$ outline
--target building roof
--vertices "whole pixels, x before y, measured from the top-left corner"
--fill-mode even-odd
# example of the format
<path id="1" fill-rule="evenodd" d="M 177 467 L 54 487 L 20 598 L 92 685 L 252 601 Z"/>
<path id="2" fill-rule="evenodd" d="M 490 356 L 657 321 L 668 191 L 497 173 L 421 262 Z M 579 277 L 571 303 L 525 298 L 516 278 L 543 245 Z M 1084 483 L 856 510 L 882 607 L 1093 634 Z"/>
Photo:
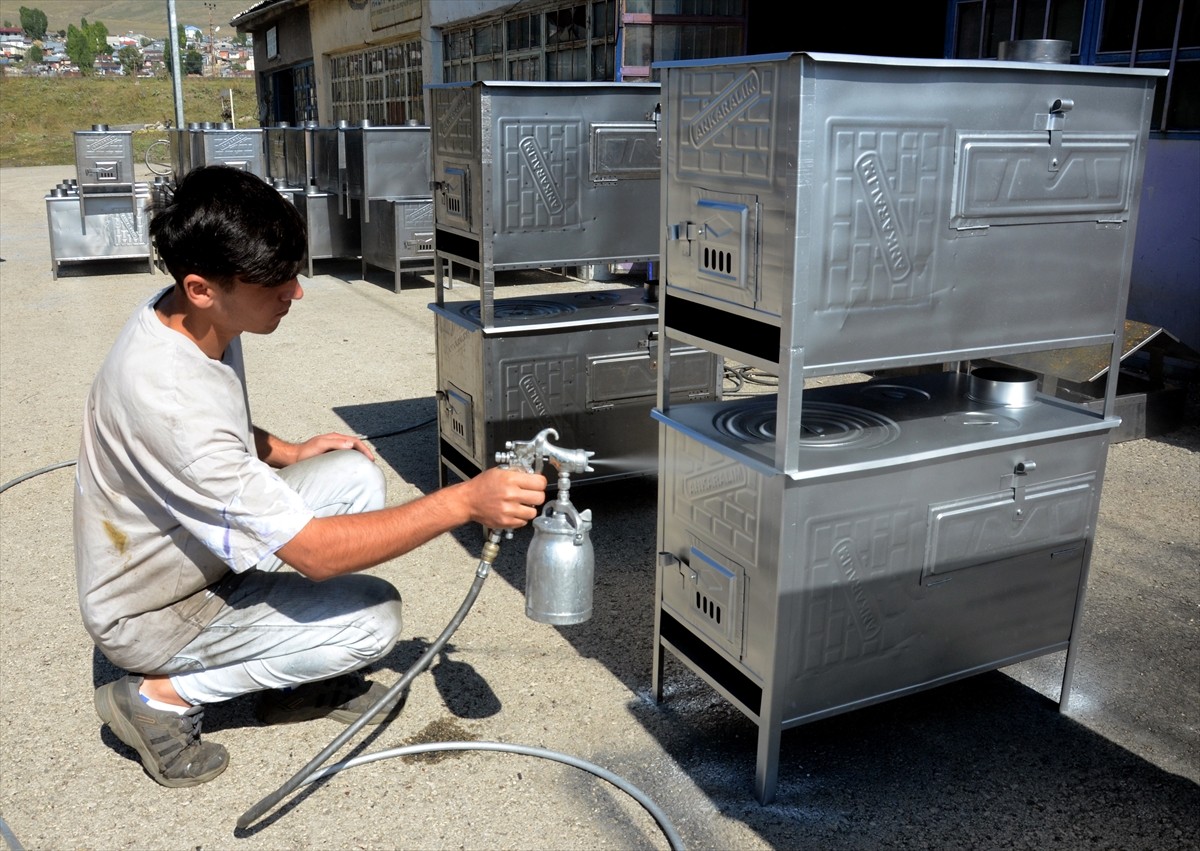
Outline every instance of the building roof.
<path id="1" fill-rule="evenodd" d="M 311 0 L 260 0 L 260 1 L 234 17 L 229 23 L 240 31 L 243 31 L 273 21 L 288 11 L 308 5 Z"/>

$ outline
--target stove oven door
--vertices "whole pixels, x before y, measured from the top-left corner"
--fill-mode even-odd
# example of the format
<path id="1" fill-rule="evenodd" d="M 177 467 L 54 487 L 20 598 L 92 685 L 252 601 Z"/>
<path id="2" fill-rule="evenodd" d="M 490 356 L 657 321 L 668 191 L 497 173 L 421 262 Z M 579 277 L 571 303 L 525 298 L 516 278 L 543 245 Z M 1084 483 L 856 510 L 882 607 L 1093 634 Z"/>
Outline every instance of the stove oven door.
<path id="1" fill-rule="evenodd" d="M 759 203 L 756 195 L 722 193 L 701 188 L 692 188 L 692 208 L 684 211 L 679 221 L 670 221 L 672 214 L 669 210 L 664 267 L 669 270 L 668 287 L 693 292 L 746 308 L 757 309 L 760 296 L 758 283 L 759 255 Z"/>

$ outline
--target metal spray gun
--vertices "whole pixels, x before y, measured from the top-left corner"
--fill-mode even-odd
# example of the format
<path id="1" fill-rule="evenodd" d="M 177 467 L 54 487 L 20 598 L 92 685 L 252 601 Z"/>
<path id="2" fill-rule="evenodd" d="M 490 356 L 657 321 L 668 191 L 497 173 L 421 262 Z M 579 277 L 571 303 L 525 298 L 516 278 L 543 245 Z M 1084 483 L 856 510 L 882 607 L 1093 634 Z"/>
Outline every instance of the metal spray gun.
<path id="1" fill-rule="evenodd" d="M 590 509 L 580 512 L 569 502 L 570 474 L 593 471 L 588 461 L 595 452 L 579 449 L 571 450 L 555 447 L 548 440 L 559 436 L 553 428 L 542 429 L 531 441 L 506 441 L 506 451 L 496 453 L 496 461 L 500 464 L 520 467 L 531 472 L 541 473 L 545 462 L 552 464 L 558 472 L 557 498 L 546 504 L 541 515 L 533 521 L 535 531 L 527 553 L 526 566 L 526 616 L 537 622 L 560 625 L 569 625 L 583 622 L 591 618 L 594 571 L 594 554 L 589 535 L 592 526 Z"/>

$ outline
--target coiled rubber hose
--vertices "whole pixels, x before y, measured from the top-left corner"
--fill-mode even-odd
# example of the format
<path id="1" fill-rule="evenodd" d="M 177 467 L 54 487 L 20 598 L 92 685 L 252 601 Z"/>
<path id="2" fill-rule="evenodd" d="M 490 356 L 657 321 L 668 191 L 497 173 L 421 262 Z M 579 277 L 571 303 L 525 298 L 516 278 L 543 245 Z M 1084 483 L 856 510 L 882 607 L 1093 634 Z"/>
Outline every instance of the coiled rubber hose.
<path id="1" fill-rule="evenodd" d="M 663 811 L 641 791 L 620 777 L 598 766 L 559 752 L 520 745 L 491 742 L 454 742 L 428 743 L 397 748 L 344 761 L 322 769 L 323 764 L 378 713 L 393 706 L 414 680 L 436 657 L 465 618 L 475 601 L 498 553 L 502 531 L 492 530 L 485 545 L 473 583 L 455 615 L 427 650 L 377 702 L 336 737 L 324 749 L 283 785 L 248 809 L 236 822 L 239 829 L 247 828 L 289 794 L 301 786 L 358 765 L 394 757 L 428 752 L 460 750 L 500 751 L 548 759 L 579 768 L 609 782 L 631 796 L 649 812 L 665 835 L 672 849 L 682 850 L 684 846 L 679 835 Z"/>

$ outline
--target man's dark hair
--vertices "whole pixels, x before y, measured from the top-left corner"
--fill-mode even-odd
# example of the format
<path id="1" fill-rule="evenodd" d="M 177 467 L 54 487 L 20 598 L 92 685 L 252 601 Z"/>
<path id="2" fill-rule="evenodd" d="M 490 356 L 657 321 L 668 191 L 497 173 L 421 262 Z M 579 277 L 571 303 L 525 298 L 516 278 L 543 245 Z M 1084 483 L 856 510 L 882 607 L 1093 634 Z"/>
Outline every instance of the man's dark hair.
<path id="1" fill-rule="evenodd" d="M 259 177 L 229 166 L 215 165 L 196 168 L 184 176 L 164 204 L 154 208 L 149 230 L 157 253 L 177 283 L 190 274 L 198 274 L 228 290 L 236 280 L 273 287 L 295 278 L 306 263 L 307 241 L 305 221 L 293 204 Z"/>

